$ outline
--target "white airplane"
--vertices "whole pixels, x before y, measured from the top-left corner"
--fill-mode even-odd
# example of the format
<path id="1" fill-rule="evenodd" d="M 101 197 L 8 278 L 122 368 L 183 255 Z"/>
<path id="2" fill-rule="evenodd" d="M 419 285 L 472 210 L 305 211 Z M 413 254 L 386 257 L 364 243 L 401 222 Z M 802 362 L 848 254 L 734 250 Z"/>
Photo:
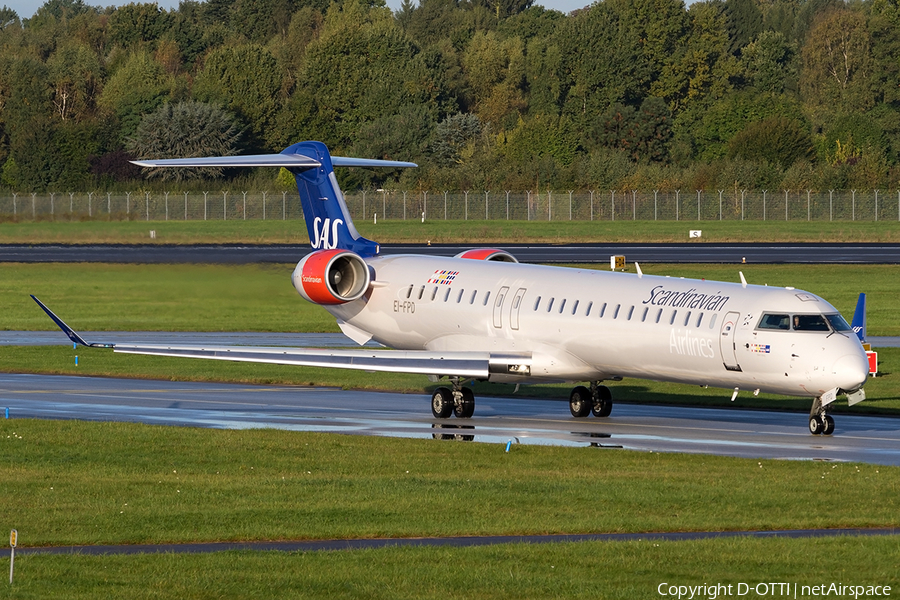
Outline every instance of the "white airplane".
<path id="1" fill-rule="evenodd" d="M 413 163 L 333 157 L 321 142 L 302 142 L 273 155 L 134 161 L 143 167 L 246 166 L 283 166 L 295 175 L 313 251 L 299 261 L 291 276 L 294 287 L 304 299 L 322 306 L 335 317 L 343 333 L 361 345 L 371 340 L 395 350 L 335 350 L 240 347 L 163 346 L 89 343 L 32 296 L 75 343 L 128 353 L 423 374 L 449 382 L 432 393 L 432 413 L 438 419 L 472 417 L 475 407 L 474 393 L 464 385 L 472 380 L 515 383 L 582 382 L 571 390 L 569 405 L 573 417 L 609 417 L 613 403 L 611 391 L 600 383 L 630 377 L 733 389 L 732 401 L 741 389 L 814 399 L 808 420 L 810 433 L 828 435 L 834 432 L 834 420 L 828 413 L 830 404 L 843 392 L 851 405 L 863 400 L 869 365 L 859 339 L 838 311 L 822 298 L 802 290 L 753 285 L 734 283 L 664 277 L 638 274 L 520 264 L 507 251 L 486 248 L 467 251 L 453 257 L 414 255 L 380 256 L 378 243 L 361 237 L 354 226 L 333 171 L 333 166 L 382 167 L 415 167 Z"/>

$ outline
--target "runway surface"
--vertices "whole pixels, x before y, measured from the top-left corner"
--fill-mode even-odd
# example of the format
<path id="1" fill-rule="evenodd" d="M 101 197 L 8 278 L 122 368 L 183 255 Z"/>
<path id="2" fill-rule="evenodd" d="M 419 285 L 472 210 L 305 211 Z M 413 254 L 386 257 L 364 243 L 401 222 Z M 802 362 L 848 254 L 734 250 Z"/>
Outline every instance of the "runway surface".
<path id="1" fill-rule="evenodd" d="M 478 397 L 473 419 L 433 419 L 428 395 L 349 391 L 340 389 L 135 380 L 66 376 L 0 374 L 0 409 L 9 408 L 9 418 L 77 419 L 237 429 L 265 428 L 444 440 L 448 443 L 471 441 L 497 444 L 500 453 L 509 442 L 513 453 L 517 444 L 563 445 L 595 448 L 597 452 L 636 451 L 697 453 L 764 459 L 851 461 L 900 466 L 900 418 L 837 415 L 837 430 L 831 437 L 809 435 L 806 414 L 760 411 L 617 404 L 608 419 L 570 417 L 566 402 L 490 397 Z"/>
<path id="2" fill-rule="evenodd" d="M 900 244 L 717 244 L 700 242 L 676 244 L 584 244 L 564 245 L 532 244 L 528 245 L 504 244 L 495 246 L 508 250 L 522 263 L 608 263 L 610 255 L 624 255 L 629 262 L 701 263 L 775 263 L 900 264 Z M 47 244 L 21 245 L 0 245 L 0 262 L 106 262 L 129 263 L 295 263 L 311 251 L 308 245 L 58 245 Z M 432 245 L 396 244 L 381 246 L 382 255 L 414 253 L 438 256 L 453 256 L 476 245 Z"/>

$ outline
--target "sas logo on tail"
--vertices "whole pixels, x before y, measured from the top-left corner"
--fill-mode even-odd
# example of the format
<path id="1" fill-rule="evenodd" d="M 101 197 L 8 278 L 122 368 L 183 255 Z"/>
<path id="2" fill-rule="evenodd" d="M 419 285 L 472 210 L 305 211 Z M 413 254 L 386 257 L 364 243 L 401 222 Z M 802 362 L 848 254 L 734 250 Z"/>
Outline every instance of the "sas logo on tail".
<path id="1" fill-rule="evenodd" d="M 339 225 L 343 225 L 342 219 L 335 219 L 332 223 L 330 218 L 326 218 L 323 223 L 321 217 L 316 217 L 313 224 L 315 236 L 315 240 L 311 242 L 311 246 L 316 249 L 333 249 L 337 248 L 339 241 L 339 233 L 338 229 Z"/>

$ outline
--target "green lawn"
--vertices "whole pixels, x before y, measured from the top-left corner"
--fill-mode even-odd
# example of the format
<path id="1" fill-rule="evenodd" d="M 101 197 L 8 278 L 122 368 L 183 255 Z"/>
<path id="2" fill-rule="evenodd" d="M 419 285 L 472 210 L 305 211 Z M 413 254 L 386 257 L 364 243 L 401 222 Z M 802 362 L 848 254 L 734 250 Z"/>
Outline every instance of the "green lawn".
<path id="1" fill-rule="evenodd" d="M 688 242 L 690 230 L 701 229 L 703 238 L 691 242 L 900 242 L 900 221 L 865 222 L 861 221 L 808 222 L 800 221 L 516 221 L 491 220 L 453 221 L 430 220 L 425 223 L 413 219 L 405 221 L 400 220 L 358 221 L 356 225 L 361 234 L 382 244 L 403 243 L 501 244 L 522 243 L 606 243 Z M 302 220 L 224 220 L 220 221 L 76 221 L 8 222 L 0 223 L 0 243 L 38 244 L 43 243 L 94 244 L 101 243 L 145 244 L 171 244 L 280 243 L 297 244 L 308 243 L 306 226 Z M 156 231 L 156 238 L 151 241 L 150 230 Z"/>

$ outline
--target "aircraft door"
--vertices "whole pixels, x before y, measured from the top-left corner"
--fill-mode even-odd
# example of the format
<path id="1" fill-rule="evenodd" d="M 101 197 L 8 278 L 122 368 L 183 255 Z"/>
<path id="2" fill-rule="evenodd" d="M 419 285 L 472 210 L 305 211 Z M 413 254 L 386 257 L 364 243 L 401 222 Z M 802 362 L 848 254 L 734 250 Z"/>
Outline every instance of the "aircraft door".
<path id="1" fill-rule="evenodd" d="M 737 361 L 735 351 L 735 334 L 739 317 L 739 312 L 728 312 L 724 318 L 720 334 L 720 349 L 724 366 L 727 370 L 734 371 L 741 371 L 741 368 Z"/>
<path id="2" fill-rule="evenodd" d="M 521 306 L 526 289 L 524 288 L 519 288 L 516 293 L 510 306 L 510 328 L 514 330 L 519 330 L 519 314 Z"/>
<path id="3" fill-rule="evenodd" d="M 502 328 L 502 309 L 506 296 L 509 291 L 509 287 L 505 286 L 499 290 L 493 309 L 493 324 L 495 328 Z"/>

